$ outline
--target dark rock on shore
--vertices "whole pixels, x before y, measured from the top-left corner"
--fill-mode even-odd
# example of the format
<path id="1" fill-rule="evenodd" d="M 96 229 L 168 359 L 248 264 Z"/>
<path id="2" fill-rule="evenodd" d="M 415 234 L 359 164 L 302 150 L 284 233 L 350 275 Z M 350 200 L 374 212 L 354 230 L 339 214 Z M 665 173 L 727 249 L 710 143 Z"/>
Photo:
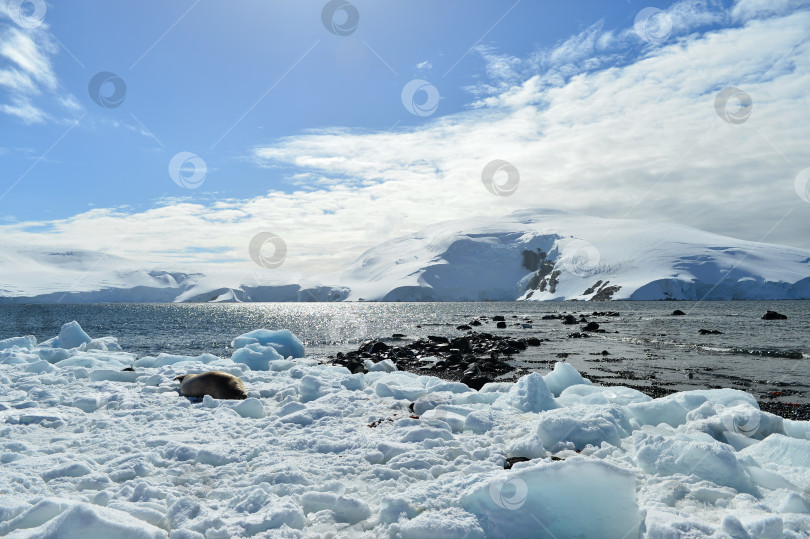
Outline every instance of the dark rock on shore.
<path id="1" fill-rule="evenodd" d="M 762 317 L 763 320 L 785 320 L 788 318 L 786 315 L 778 313 L 778 312 L 768 310 Z"/>
<path id="2" fill-rule="evenodd" d="M 341 352 L 330 358 L 330 363 L 344 366 L 354 373 L 366 371 L 364 360 L 368 359 L 376 363 L 386 359 L 391 360 L 400 370 L 423 374 L 428 374 L 451 380 L 461 381 L 473 388 L 477 389 L 505 374 L 514 371 L 515 367 L 508 363 L 513 356 L 519 354 L 530 346 L 539 346 L 543 340 L 536 337 L 514 338 L 495 335 L 488 333 L 478 333 L 471 331 L 468 335 L 452 338 L 436 336 L 391 346 L 378 340 L 366 341 L 357 350 L 345 353 Z M 439 361 L 429 362 L 421 360 L 427 357 L 436 357 Z"/>
<path id="3" fill-rule="evenodd" d="M 505 329 L 507 326 L 506 322 L 502 321 L 498 321 L 500 322 L 497 322 L 496 327 L 499 329 Z"/>
<path id="4" fill-rule="evenodd" d="M 586 333 L 579 332 L 575 332 L 568 335 L 568 338 L 588 338 L 591 336 Z"/>
<path id="5" fill-rule="evenodd" d="M 568 316 L 567 314 L 563 320 L 563 324 L 567 325 L 571 325 L 579 323 L 578 322 L 577 318 L 573 315 L 569 314 Z"/>
<path id="6" fill-rule="evenodd" d="M 466 330 L 470 330 L 473 328 L 469 325 L 463 324 L 456 327 L 457 330 L 468 331 Z"/>
<path id="7" fill-rule="evenodd" d="M 372 354 L 378 354 L 386 351 L 391 348 L 382 341 L 376 340 L 365 341 L 365 342 L 361 344 L 361 350 L 367 353 Z"/>
<path id="8" fill-rule="evenodd" d="M 479 390 L 486 384 L 494 381 L 492 377 L 483 374 L 481 367 L 477 364 L 467 369 L 463 374 L 460 380 L 460 382 L 465 384 L 472 389 Z"/>
<path id="9" fill-rule="evenodd" d="M 721 335 L 724 333 L 718 330 L 700 329 L 699 332 L 700 335 Z"/>
<path id="10" fill-rule="evenodd" d="M 685 316 L 686 314 L 686 313 L 678 309 L 677 309 L 672 312 L 672 316 Z"/>
<path id="11" fill-rule="evenodd" d="M 788 403 L 776 401 L 758 401 L 759 406 L 762 411 L 769 412 L 787 419 L 805 421 L 810 420 L 810 403 Z"/>
<path id="12" fill-rule="evenodd" d="M 595 331 L 599 330 L 600 326 L 598 323 L 594 322 L 589 322 L 589 323 L 581 329 L 584 331 Z"/>
<path id="13" fill-rule="evenodd" d="M 505 317 L 503 316 L 498 315 L 492 317 L 492 321 L 498 322 L 501 321 L 505 321 Z"/>

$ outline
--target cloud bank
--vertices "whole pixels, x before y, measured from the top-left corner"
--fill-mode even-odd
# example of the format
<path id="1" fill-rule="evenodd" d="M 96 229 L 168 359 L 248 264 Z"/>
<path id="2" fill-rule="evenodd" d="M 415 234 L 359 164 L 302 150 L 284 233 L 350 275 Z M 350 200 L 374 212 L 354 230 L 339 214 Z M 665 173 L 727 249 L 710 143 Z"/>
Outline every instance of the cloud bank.
<path id="1" fill-rule="evenodd" d="M 5 241 L 34 245 L 62 245 L 102 250 L 148 262 L 178 266 L 229 261 L 249 266 L 248 243 L 257 232 L 270 231 L 284 238 L 289 250 L 284 268 L 317 272 L 341 269 L 370 246 L 441 220 L 480 215 L 502 215 L 525 207 L 550 207 L 608 217 L 627 217 L 680 223 L 747 240 L 775 242 L 809 248 L 810 206 L 795 194 L 794 178 L 810 165 L 807 149 L 810 138 L 810 35 L 808 2 L 743 0 L 726 9 L 718 2 L 682 1 L 667 9 L 671 30 L 661 43 L 646 42 L 631 28 L 608 30 L 600 22 L 554 47 L 520 58 L 501 54 L 492 45 L 477 48 L 488 78 L 471 90 L 469 110 L 429 120 L 418 127 L 371 133 L 337 128 L 293 136 L 249 150 L 252 161 L 272 173 L 293 168 L 288 181 L 299 189 L 292 193 L 272 192 L 247 200 L 220 200 L 208 203 L 168 200 L 148 212 L 132 213 L 124 209 L 98 209 L 59 221 L 0 226 Z M 520 173 L 520 184 L 512 196 L 496 196 L 482 185 L 482 169 L 496 158 L 513 164 Z M 745 99 L 733 98 L 717 112 L 716 96 L 727 87 L 740 89 L 753 103 L 752 109 L 738 109 Z M 727 121 L 736 114 L 746 118 L 741 123 Z M 29 72 L 30 80 L 48 86 Z"/>

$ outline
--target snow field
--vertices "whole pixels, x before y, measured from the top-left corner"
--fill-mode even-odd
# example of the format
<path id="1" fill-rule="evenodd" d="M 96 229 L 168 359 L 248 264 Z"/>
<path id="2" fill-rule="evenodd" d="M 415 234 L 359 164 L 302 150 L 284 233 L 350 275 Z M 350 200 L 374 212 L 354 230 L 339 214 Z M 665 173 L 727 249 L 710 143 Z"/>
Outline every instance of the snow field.
<path id="1" fill-rule="evenodd" d="M 109 538 L 343 537 L 446 538 L 517 537 L 810 537 L 810 425 L 761 412 L 751 395 L 731 389 L 683 392 L 656 400 L 630 388 L 592 386 L 568 364 L 558 363 L 550 374 L 528 374 L 515 383 L 495 383 L 474 392 L 463 384 L 397 371 L 383 364 L 362 375 L 306 357 L 303 346 L 291 333 L 260 330 L 235 338 L 233 358 L 164 355 L 138 358 L 121 350 L 114 338 L 92 339 L 74 322 L 64 326 L 58 337 L 40 344 L 31 336 L 0 341 L 0 534 L 10 537 Z M 250 396 L 247 400 L 187 399 L 178 395 L 176 375 L 216 369 L 241 377 Z M 534 459 L 503 470 L 508 456 Z"/>

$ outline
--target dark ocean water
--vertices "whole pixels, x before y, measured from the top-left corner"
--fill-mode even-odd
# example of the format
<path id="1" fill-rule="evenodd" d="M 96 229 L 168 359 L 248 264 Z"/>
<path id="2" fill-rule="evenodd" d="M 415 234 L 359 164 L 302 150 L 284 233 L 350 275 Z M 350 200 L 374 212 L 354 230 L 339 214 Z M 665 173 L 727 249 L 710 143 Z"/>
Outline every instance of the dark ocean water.
<path id="1" fill-rule="evenodd" d="M 303 340 L 310 355 L 320 357 L 357 348 L 357 343 L 370 338 L 386 338 L 397 332 L 415 338 L 431 335 L 455 336 L 466 333 L 454 328 L 479 316 L 505 315 L 508 329 L 496 329 L 494 323 L 486 323 L 477 330 L 498 334 L 549 339 L 540 346 L 516 356 L 513 364 L 546 373 L 555 361 L 566 360 L 590 378 L 607 383 L 624 383 L 638 387 L 653 384 L 677 390 L 717 387 L 733 387 L 785 402 L 809 402 L 810 393 L 810 301 L 743 302 L 618 302 L 354 303 L 155 304 L 0 305 L 0 338 L 32 334 L 41 341 L 56 335 L 62 324 L 76 319 L 91 337 L 116 336 L 124 349 L 140 356 L 167 353 L 195 355 L 205 352 L 230 357 L 232 338 L 256 328 L 289 329 Z M 598 322 L 605 331 L 584 339 L 568 338 L 580 326 L 563 325 L 560 320 L 541 320 L 543 314 L 570 313 Z M 760 318 L 769 309 L 788 315 L 786 321 L 765 321 Z M 593 311 L 616 311 L 620 316 L 593 316 Z M 699 329 L 720 330 L 722 335 L 699 335 Z M 670 316 L 675 308 L 687 312 L 686 316 Z M 531 320 L 531 328 L 520 327 Z"/>

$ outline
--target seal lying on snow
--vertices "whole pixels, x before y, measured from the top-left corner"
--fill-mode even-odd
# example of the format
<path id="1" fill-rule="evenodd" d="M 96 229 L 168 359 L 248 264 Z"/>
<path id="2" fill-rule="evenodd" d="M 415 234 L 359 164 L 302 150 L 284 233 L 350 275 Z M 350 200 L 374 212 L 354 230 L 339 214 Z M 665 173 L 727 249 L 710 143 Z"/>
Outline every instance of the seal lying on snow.
<path id="1" fill-rule="evenodd" d="M 211 371 L 203 373 L 178 376 L 174 379 L 181 381 L 180 392 L 183 396 L 192 397 L 203 397 L 205 394 L 218 399 L 246 399 L 247 395 L 242 381 L 237 377 L 227 373 L 219 371 Z"/>

